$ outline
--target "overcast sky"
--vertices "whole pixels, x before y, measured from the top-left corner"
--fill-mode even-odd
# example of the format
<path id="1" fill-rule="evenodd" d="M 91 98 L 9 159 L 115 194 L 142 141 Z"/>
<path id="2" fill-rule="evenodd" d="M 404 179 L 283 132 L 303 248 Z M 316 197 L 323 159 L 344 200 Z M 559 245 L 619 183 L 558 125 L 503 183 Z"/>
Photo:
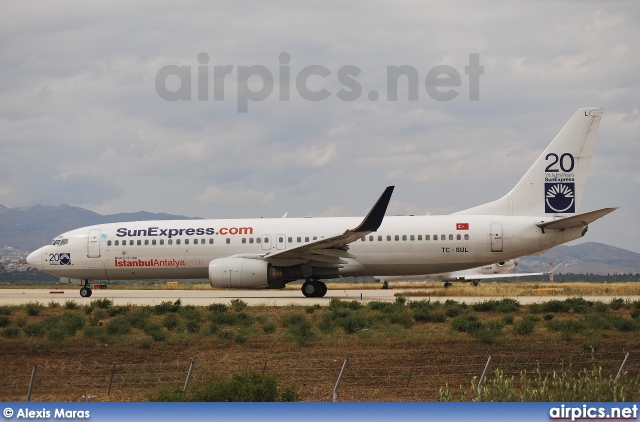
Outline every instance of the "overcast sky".
<path id="1" fill-rule="evenodd" d="M 210 218 L 302 216 L 349 216 L 364 214 L 387 185 L 397 185 L 388 214 L 448 214 L 496 199 L 508 192 L 578 108 L 592 105 L 605 108 L 581 212 L 615 205 L 622 208 L 592 225 L 584 241 L 597 241 L 640 252 L 640 165 L 640 5 L 637 1 L 389 2 L 367 1 L 256 1 L 108 1 L 7 1 L 0 3 L 0 204 L 10 207 L 68 203 L 106 214 L 144 210 Z M 424 87 L 434 67 L 448 76 L 453 99 L 443 100 Z M 418 74 L 417 86 L 400 77 L 396 102 L 387 88 L 387 68 L 405 66 Z M 476 54 L 484 74 L 467 75 L 465 69 Z M 214 78 L 214 69 L 227 69 L 227 76 Z M 317 102 L 309 98 L 324 94 L 329 97 Z M 262 84 L 272 74 L 273 86 Z M 306 80 L 306 91 L 297 85 Z"/>

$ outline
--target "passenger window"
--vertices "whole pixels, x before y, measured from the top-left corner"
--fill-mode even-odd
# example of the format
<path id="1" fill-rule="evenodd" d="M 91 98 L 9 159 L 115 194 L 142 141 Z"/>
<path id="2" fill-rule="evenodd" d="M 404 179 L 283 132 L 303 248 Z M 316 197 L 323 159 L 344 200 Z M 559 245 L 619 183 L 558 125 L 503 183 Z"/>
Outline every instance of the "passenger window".
<path id="1" fill-rule="evenodd" d="M 438 235 L 434 235 L 433 238 L 434 241 L 437 241 L 438 239 Z"/>
<path id="2" fill-rule="evenodd" d="M 369 236 L 369 241 L 374 241 L 374 236 Z"/>
<path id="3" fill-rule="evenodd" d="M 464 237 L 465 240 L 469 240 L 469 235 L 467 234 L 465 234 Z"/>
<path id="4" fill-rule="evenodd" d="M 111 240 L 108 240 L 107 242 L 107 246 L 111 246 L 112 243 Z"/>
<path id="5" fill-rule="evenodd" d="M 242 238 L 242 244 L 246 244 L 246 238 Z"/>
<path id="6" fill-rule="evenodd" d="M 142 243 L 140 239 L 138 241 L 137 239 L 137 244 L 139 247 Z"/>
<path id="7" fill-rule="evenodd" d="M 155 246 L 157 242 L 156 239 L 153 239 L 152 241 L 152 245 L 154 245 Z"/>
<path id="8" fill-rule="evenodd" d="M 145 245 L 149 245 L 149 240 L 147 239 L 145 239 L 144 243 Z"/>
<path id="9" fill-rule="evenodd" d="M 194 239 L 194 245 L 198 244 L 198 239 Z"/>
<path id="10" fill-rule="evenodd" d="M 119 240 L 115 240 L 114 245 L 117 246 L 119 245 Z"/>
<path id="11" fill-rule="evenodd" d="M 430 240 L 430 235 L 425 235 L 425 240 L 428 241 Z"/>
<path id="12" fill-rule="evenodd" d="M 188 245 L 189 243 L 189 239 L 185 239 L 185 245 Z"/>
<path id="13" fill-rule="evenodd" d="M 173 244 L 173 240 L 172 239 L 168 239 L 168 245 L 172 245 Z"/>
<path id="14" fill-rule="evenodd" d="M 288 243 L 292 243 L 292 237 L 288 237 Z"/>
<path id="15" fill-rule="evenodd" d="M 212 238 L 209 239 L 209 244 L 213 244 L 214 243 L 214 239 Z"/>
<path id="16" fill-rule="evenodd" d="M 283 237 L 279 237 L 278 240 L 279 243 L 284 243 L 284 239 Z"/>
<path id="17" fill-rule="evenodd" d="M 391 236 L 389 235 L 387 235 L 387 241 L 391 241 Z"/>
<path id="18" fill-rule="evenodd" d="M 206 242 L 204 238 L 202 238 L 200 243 L 201 243 L 203 246 Z"/>
<path id="19" fill-rule="evenodd" d="M 444 240 L 442 241 L 446 240 L 446 237 L 443 233 L 441 236 L 441 240 Z"/>
<path id="20" fill-rule="evenodd" d="M 309 237 L 305 237 L 305 242 L 309 242 Z"/>
<path id="21" fill-rule="evenodd" d="M 382 241 L 383 239 L 383 238 L 380 234 L 378 237 L 378 241 Z"/>
<path id="22" fill-rule="evenodd" d="M 364 242 L 365 240 L 366 242 L 366 236 L 363 236 L 360 240 Z"/>
<path id="23" fill-rule="evenodd" d="M 422 235 L 418 235 L 418 236 L 417 240 L 420 241 L 422 240 Z"/>
<path id="24" fill-rule="evenodd" d="M 181 243 L 181 239 L 176 239 L 176 245 L 180 245 Z"/>
<path id="25" fill-rule="evenodd" d="M 133 246 L 134 244 L 134 240 L 130 240 L 129 243 L 129 245 Z"/>
<path id="26" fill-rule="evenodd" d="M 395 235 L 395 241 L 399 241 L 400 240 L 399 235 Z"/>
<path id="27" fill-rule="evenodd" d="M 160 245 L 164 245 L 164 239 L 160 239 L 159 243 Z"/>
<path id="28" fill-rule="evenodd" d="M 254 238 L 249 238 L 249 243 L 252 244 L 254 243 Z"/>
<path id="29" fill-rule="evenodd" d="M 454 237 L 451 233 L 449 236 L 449 240 L 454 240 Z"/>
<path id="30" fill-rule="evenodd" d="M 261 242 L 261 238 L 259 237 L 257 238 L 256 239 L 256 243 L 260 244 Z M 227 243 L 229 243 L 228 241 Z"/>
<path id="31" fill-rule="evenodd" d="M 314 241 L 317 240 L 317 236 L 314 236 L 313 239 Z"/>
<path id="32" fill-rule="evenodd" d="M 403 241 L 406 241 L 407 240 L 407 236 L 405 235 L 403 235 L 402 238 Z"/>
<path id="33" fill-rule="evenodd" d="M 462 236 L 459 234 L 457 234 L 457 240 L 461 240 Z"/>
<path id="34" fill-rule="evenodd" d="M 230 244 L 230 238 L 226 238 L 226 243 L 229 244 Z"/>

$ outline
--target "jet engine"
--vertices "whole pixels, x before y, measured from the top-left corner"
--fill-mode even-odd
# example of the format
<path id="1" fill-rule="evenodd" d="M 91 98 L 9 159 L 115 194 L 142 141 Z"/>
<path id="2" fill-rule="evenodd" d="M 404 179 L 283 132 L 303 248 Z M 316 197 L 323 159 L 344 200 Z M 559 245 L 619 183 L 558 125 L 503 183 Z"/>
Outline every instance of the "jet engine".
<path id="1" fill-rule="evenodd" d="M 211 287 L 245 289 L 260 288 L 283 288 L 286 282 L 303 278 L 303 273 L 301 268 L 297 267 L 275 267 L 266 261 L 261 259 L 257 259 L 234 257 L 217 259 L 210 261 L 208 270 L 210 283 Z"/>

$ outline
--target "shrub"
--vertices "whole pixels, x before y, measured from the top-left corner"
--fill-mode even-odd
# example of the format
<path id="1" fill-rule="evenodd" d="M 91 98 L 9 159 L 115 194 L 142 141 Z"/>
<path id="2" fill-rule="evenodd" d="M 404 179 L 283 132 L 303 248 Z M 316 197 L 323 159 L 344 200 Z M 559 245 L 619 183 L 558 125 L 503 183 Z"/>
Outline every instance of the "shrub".
<path id="1" fill-rule="evenodd" d="M 161 401 L 218 402 L 289 402 L 298 400 L 297 388 L 293 386 L 278 386 L 276 375 L 264 374 L 246 369 L 232 376 L 230 380 L 220 378 L 195 385 L 185 398 L 181 389 L 164 389 L 159 392 L 148 397 L 148 401 L 157 402 Z"/>
<path id="2" fill-rule="evenodd" d="M 306 343 L 314 338 L 314 335 L 311 328 L 311 324 L 305 319 L 297 323 L 289 325 L 287 328 L 288 333 L 292 336 L 296 343 L 301 346 L 305 345 Z"/>
<path id="3" fill-rule="evenodd" d="M 521 306 L 517 300 L 509 298 L 504 298 L 498 302 L 496 307 L 496 311 L 501 313 L 518 312 Z"/>
<path id="4" fill-rule="evenodd" d="M 6 306 L 0 306 L 0 315 L 9 315 L 12 313 L 12 309 L 10 307 Z"/>
<path id="5" fill-rule="evenodd" d="M 535 326 L 535 320 L 531 315 L 526 315 L 517 321 L 514 325 L 514 333 L 521 335 L 527 335 L 533 333 Z"/>
<path id="6" fill-rule="evenodd" d="M 0 327 L 5 327 L 9 325 L 11 321 L 11 320 L 8 316 L 0 314 Z"/>
<path id="7" fill-rule="evenodd" d="M 623 307 L 624 303 L 624 299 L 622 298 L 616 298 L 612 299 L 609 305 L 609 308 L 613 310 L 618 310 Z"/>
<path id="8" fill-rule="evenodd" d="M 228 309 L 227 305 L 226 304 L 218 303 L 213 303 L 215 304 L 210 304 L 207 308 L 208 310 L 212 312 L 223 313 L 227 311 Z"/>
<path id="9" fill-rule="evenodd" d="M 168 329 L 170 331 L 174 330 L 175 328 L 179 326 L 179 321 L 178 317 L 174 314 L 168 314 L 162 321 L 162 325 Z"/>
<path id="10" fill-rule="evenodd" d="M 494 300 L 487 300 L 489 301 L 485 301 L 477 303 L 472 305 L 472 309 L 475 311 L 480 312 L 491 312 L 495 311 L 498 304 L 498 301 Z"/>
<path id="11" fill-rule="evenodd" d="M 462 332 L 471 333 L 478 330 L 482 327 L 482 323 L 479 321 L 478 317 L 472 314 L 466 313 L 455 317 L 451 322 L 451 326 L 454 331 Z"/>
<path id="12" fill-rule="evenodd" d="M 72 314 L 66 314 L 61 317 L 60 323 L 60 327 L 67 335 L 72 336 L 79 330 L 84 327 L 86 320 L 82 315 Z"/>
<path id="13" fill-rule="evenodd" d="M 502 319 L 505 324 L 507 325 L 511 325 L 513 324 L 515 319 L 513 315 L 504 315 Z"/>
<path id="14" fill-rule="evenodd" d="M 156 341 L 164 341 L 169 335 L 163 330 L 161 325 L 157 323 L 146 324 L 143 330 L 146 334 L 150 336 Z"/>
<path id="15" fill-rule="evenodd" d="M 60 303 L 57 302 L 52 300 L 52 301 L 49 302 L 48 305 L 49 308 L 58 308 L 60 307 Z"/>
<path id="16" fill-rule="evenodd" d="M 172 302 L 168 301 L 164 301 L 159 304 L 154 306 L 154 312 L 160 315 L 168 313 L 174 313 L 179 312 L 181 305 L 181 300 L 179 299 L 172 303 Z"/>
<path id="17" fill-rule="evenodd" d="M 106 330 L 109 335 L 120 335 L 129 334 L 131 325 L 127 316 L 117 316 L 106 324 Z"/>
<path id="18" fill-rule="evenodd" d="M 265 325 L 264 324 L 263 329 L 264 333 L 269 334 L 273 333 L 276 331 L 276 327 L 275 324 L 270 323 Z"/>
<path id="19" fill-rule="evenodd" d="M 191 321 L 187 321 L 185 325 L 186 329 L 189 333 L 196 333 L 200 331 L 200 324 L 199 322 L 194 320 L 189 320 Z"/>
<path id="20" fill-rule="evenodd" d="M 566 313 L 571 309 L 571 305 L 565 301 L 551 300 L 541 304 L 541 311 L 547 313 L 551 312 L 552 313 Z"/>
<path id="21" fill-rule="evenodd" d="M 108 316 L 113 317 L 119 315 L 125 315 L 129 313 L 129 307 L 127 306 L 112 306 L 107 309 Z"/>
<path id="22" fill-rule="evenodd" d="M 72 310 L 78 309 L 79 307 L 78 303 L 73 300 L 67 300 L 64 305 L 65 309 Z"/>
<path id="23" fill-rule="evenodd" d="M 24 326 L 23 329 L 24 333 L 28 336 L 33 337 L 42 337 L 44 336 L 46 332 L 46 328 L 44 323 L 32 323 Z"/>
<path id="24" fill-rule="evenodd" d="M 90 305 L 95 308 L 103 309 L 107 309 L 111 307 L 113 305 L 113 301 L 109 299 L 105 298 L 101 299 L 96 299 L 92 301 L 91 301 Z"/>
<path id="25" fill-rule="evenodd" d="M 108 339 L 108 334 L 105 328 L 103 327 L 92 326 L 88 326 L 83 329 L 83 335 L 88 338 L 95 339 L 100 341 L 104 341 Z"/>
<path id="26" fill-rule="evenodd" d="M 18 327 L 14 326 L 9 326 L 5 328 L 4 328 L 2 332 L 2 335 L 7 338 L 18 338 L 20 335 L 20 330 Z"/>
<path id="27" fill-rule="evenodd" d="M 39 315 L 43 308 L 44 308 L 42 304 L 36 301 L 37 302 L 30 302 L 25 305 L 25 309 L 28 315 L 31 316 L 35 316 Z"/>
<path id="28" fill-rule="evenodd" d="M 233 299 L 230 301 L 230 305 L 234 310 L 239 312 L 243 310 L 247 307 L 247 303 L 240 299 Z"/>
<path id="29" fill-rule="evenodd" d="M 106 318 L 107 316 L 107 311 L 104 309 L 99 309 L 90 317 L 89 322 L 91 326 L 99 325 L 100 321 Z"/>
<path id="30" fill-rule="evenodd" d="M 133 311 L 129 315 L 129 320 L 132 327 L 140 329 L 144 329 L 147 323 L 151 313 L 150 309 L 147 307 L 143 307 Z"/>

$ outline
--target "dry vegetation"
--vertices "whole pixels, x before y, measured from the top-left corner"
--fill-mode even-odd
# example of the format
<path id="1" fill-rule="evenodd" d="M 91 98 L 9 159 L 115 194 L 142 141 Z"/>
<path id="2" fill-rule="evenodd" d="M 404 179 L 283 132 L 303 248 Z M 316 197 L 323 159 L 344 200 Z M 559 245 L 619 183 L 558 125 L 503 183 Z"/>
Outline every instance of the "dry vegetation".
<path id="1" fill-rule="evenodd" d="M 436 401 L 445 386 L 472 398 L 472 383 L 481 373 L 488 356 L 493 355 L 492 369 L 500 369 L 500 376 L 519 378 L 521 371 L 549 373 L 569 367 L 579 370 L 598 368 L 609 378 L 615 375 L 627 351 L 637 352 L 640 348 L 640 302 L 620 299 L 605 303 L 576 299 L 521 306 L 514 300 L 486 301 L 470 306 L 442 299 L 410 302 L 399 296 L 396 303 L 372 302 L 368 304 L 332 300 L 329 306 L 251 307 L 236 299 L 229 305 L 214 304 L 208 307 L 195 307 L 166 302 L 155 307 L 133 306 L 115 306 L 106 299 L 93 301 L 87 306 L 78 306 L 73 300 L 62 306 L 33 303 L 16 307 L 0 307 L 0 345 L 2 349 L 0 398 L 5 401 L 25 400 L 33 365 L 38 365 L 32 401 L 141 401 L 163 388 L 183 387 L 190 361 L 195 361 L 192 385 L 220 376 L 229 376 L 245 368 L 276 375 L 282 385 L 295 385 L 302 401 L 330 401 L 336 380 L 345 358 L 350 360 L 338 395 L 341 401 Z M 640 374 L 640 360 L 633 353 L 620 386 L 629 389 Z"/>

